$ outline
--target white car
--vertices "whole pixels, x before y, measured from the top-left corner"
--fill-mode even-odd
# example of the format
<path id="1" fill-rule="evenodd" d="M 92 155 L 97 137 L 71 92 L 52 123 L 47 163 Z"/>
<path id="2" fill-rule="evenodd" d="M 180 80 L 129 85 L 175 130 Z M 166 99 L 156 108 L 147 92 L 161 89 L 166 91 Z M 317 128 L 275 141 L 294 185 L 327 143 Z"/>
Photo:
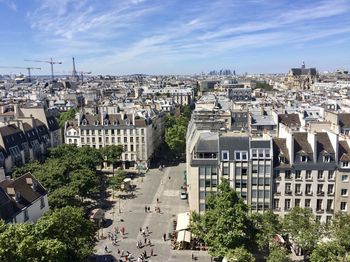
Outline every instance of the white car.
<path id="1" fill-rule="evenodd" d="M 183 191 L 180 193 L 180 198 L 184 200 L 187 199 L 187 193 Z"/>

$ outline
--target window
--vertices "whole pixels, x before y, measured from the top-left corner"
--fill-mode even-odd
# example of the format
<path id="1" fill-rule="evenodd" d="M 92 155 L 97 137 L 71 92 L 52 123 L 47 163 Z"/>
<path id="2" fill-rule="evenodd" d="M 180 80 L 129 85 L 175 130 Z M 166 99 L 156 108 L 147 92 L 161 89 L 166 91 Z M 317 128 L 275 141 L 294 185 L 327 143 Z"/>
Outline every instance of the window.
<path id="1" fill-rule="evenodd" d="M 312 180 L 312 174 L 311 170 L 307 170 L 309 171 L 306 171 L 306 175 L 305 178 L 308 180 Z"/>
<path id="2" fill-rule="evenodd" d="M 305 199 L 305 208 L 310 208 L 311 206 L 311 199 Z"/>
<path id="3" fill-rule="evenodd" d="M 348 175 L 342 175 L 342 182 L 348 182 L 349 180 L 349 179 Z"/>
<path id="4" fill-rule="evenodd" d="M 291 171 L 290 170 L 286 170 L 285 173 L 285 179 L 288 180 L 292 179 L 291 175 Z"/>
<path id="5" fill-rule="evenodd" d="M 348 196 L 348 190 L 346 189 L 341 189 L 341 196 Z"/>
<path id="6" fill-rule="evenodd" d="M 330 158 L 331 160 L 330 156 L 323 156 L 323 162 L 327 162 L 326 163 L 330 162 Z"/>
<path id="7" fill-rule="evenodd" d="M 333 200 L 332 199 L 328 199 L 327 202 L 327 211 L 332 211 L 333 207 Z"/>
<path id="8" fill-rule="evenodd" d="M 340 210 L 343 211 L 347 211 L 347 203 L 345 202 L 341 202 L 340 205 Z"/>
<path id="9" fill-rule="evenodd" d="M 265 149 L 265 158 L 270 158 L 270 149 Z"/>
<path id="10" fill-rule="evenodd" d="M 248 159 L 248 155 L 247 151 L 235 151 L 235 160 L 243 160 L 243 161 Z"/>
<path id="11" fill-rule="evenodd" d="M 259 158 L 264 158 L 264 150 L 263 149 L 259 149 L 258 152 Z"/>
<path id="12" fill-rule="evenodd" d="M 44 197 L 41 197 L 40 200 L 40 207 L 42 210 L 45 206 L 45 202 Z"/>
<path id="13" fill-rule="evenodd" d="M 290 199 L 286 199 L 285 202 L 285 210 L 289 210 L 291 207 L 291 200 Z"/>
<path id="14" fill-rule="evenodd" d="M 300 207 L 301 200 L 299 199 L 295 199 L 295 207 Z"/>
<path id="15" fill-rule="evenodd" d="M 349 162 L 342 162 L 342 167 L 344 168 L 348 168 L 349 166 Z"/>
<path id="16" fill-rule="evenodd" d="M 317 175 L 318 180 L 323 180 L 324 176 L 323 175 L 323 170 L 319 170 L 318 173 L 318 177 Z"/>
<path id="17" fill-rule="evenodd" d="M 99 143 L 102 143 L 102 137 L 99 137 L 98 139 Z"/>
<path id="18" fill-rule="evenodd" d="M 311 184 L 306 184 L 305 191 L 306 194 L 312 194 L 311 189 Z"/>
<path id="19" fill-rule="evenodd" d="M 285 186 L 285 193 L 286 195 L 290 195 L 292 192 L 291 187 L 291 183 L 286 183 Z"/>
<path id="20" fill-rule="evenodd" d="M 307 156 L 301 156 L 300 159 L 301 162 L 307 162 Z"/>
<path id="21" fill-rule="evenodd" d="M 323 185 L 322 184 L 318 184 L 317 187 L 317 193 L 318 195 L 322 195 L 324 193 L 323 190 Z"/>
<path id="22" fill-rule="evenodd" d="M 229 160 L 229 151 L 222 151 L 222 155 L 220 156 L 222 156 L 222 160 L 227 161 Z"/>
<path id="23" fill-rule="evenodd" d="M 127 143 L 127 137 L 124 137 L 124 143 Z"/>
<path id="24" fill-rule="evenodd" d="M 326 224 L 329 224 L 331 222 L 332 218 L 332 216 L 326 216 Z"/>
<path id="25" fill-rule="evenodd" d="M 252 151 L 252 158 L 257 158 L 257 149 L 252 149 L 251 153 Z"/>
<path id="26" fill-rule="evenodd" d="M 328 185 L 327 195 L 328 193 L 328 195 L 332 195 L 334 192 L 334 185 Z"/>
<path id="27" fill-rule="evenodd" d="M 295 173 L 295 178 L 296 180 L 300 180 L 301 178 L 301 171 L 300 170 L 296 170 Z"/>
<path id="28" fill-rule="evenodd" d="M 301 184 L 295 184 L 295 194 L 301 194 Z"/>
<path id="29" fill-rule="evenodd" d="M 228 176 L 229 174 L 229 167 L 223 167 L 223 176 Z"/>
<path id="30" fill-rule="evenodd" d="M 328 180 L 334 180 L 334 171 L 328 171 Z"/>
<path id="31" fill-rule="evenodd" d="M 274 199 L 274 206 L 273 206 L 275 210 L 279 210 L 279 199 Z"/>

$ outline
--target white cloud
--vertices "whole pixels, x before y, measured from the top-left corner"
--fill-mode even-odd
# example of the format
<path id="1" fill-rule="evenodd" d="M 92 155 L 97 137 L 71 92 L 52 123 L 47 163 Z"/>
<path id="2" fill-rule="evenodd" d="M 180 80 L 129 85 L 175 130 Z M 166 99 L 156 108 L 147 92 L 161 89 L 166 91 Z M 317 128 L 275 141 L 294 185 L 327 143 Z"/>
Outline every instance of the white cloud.
<path id="1" fill-rule="evenodd" d="M 9 8 L 14 11 L 17 11 L 17 6 L 14 1 L 10 0 L 0 0 L 0 4 L 4 4 L 5 5 Z"/>

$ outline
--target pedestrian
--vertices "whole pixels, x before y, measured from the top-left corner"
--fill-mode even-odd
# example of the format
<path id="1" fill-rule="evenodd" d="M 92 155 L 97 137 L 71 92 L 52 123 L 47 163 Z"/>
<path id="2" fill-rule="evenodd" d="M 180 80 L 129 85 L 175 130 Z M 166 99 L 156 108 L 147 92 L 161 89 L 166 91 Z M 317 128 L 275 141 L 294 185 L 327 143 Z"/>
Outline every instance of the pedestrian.
<path id="1" fill-rule="evenodd" d="M 144 243 L 146 246 L 147 242 L 147 238 L 144 238 Z"/>
<path id="2" fill-rule="evenodd" d="M 166 233 L 164 233 L 163 236 L 163 240 L 166 241 Z"/>
<path id="3" fill-rule="evenodd" d="M 108 253 L 108 248 L 106 244 L 105 248 L 105 252 Z"/>
<path id="4" fill-rule="evenodd" d="M 191 252 L 191 259 L 194 260 L 195 259 L 194 254 L 195 253 Z"/>
<path id="5" fill-rule="evenodd" d="M 149 228 L 150 227 L 146 226 L 146 231 L 148 235 L 149 233 Z"/>
<path id="6" fill-rule="evenodd" d="M 143 228 L 142 232 L 142 235 L 145 236 L 145 230 Z"/>
<path id="7" fill-rule="evenodd" d="M 146 260 L 147 257 L 147 254 L 145 249 L 143 253 L 143 254 Z"/>
<path id="8" fill-rule="evenodd" d="M 159 198 L 158 197 L 156 201 L 157 201 L 158 204 L 159 202 Z"/>
<path id="9" fill-rule="evenodd" d="M 148 206 L 148 212 L 150 212 L 150 206 Z"/>
<path id="10" fill-rule="evenodd" d="M 169 177 L 168 175 L 169 181 L 171 179 L 170 175 Z"/>
<path id="11" fill-rule="evenodd" d="M 139 241 L 137 241 L 136 246 L 138 249 L 140 248 L 139 243 Z"/>
<path id="12" fill-rule="evenodd" d="M 121 255 L 123 258 L 124 254 L 124 250 L 121 251 Z"/>
<path id="13" fill-rule="evenodd" d="M 153 248 L 151 248 L 150 255 L 151 256 L 153 256 Z"/>
<path id="14" fill-rule="evenodd" d="M 145 206 L 145 214 L 147 211 L 147 206 Z"/>
<path id="15" fill-rule="evenodd" d="M 118 256 L 120 253 L 120 249 L 118 247 L 117 252 Z"/>
<path id="16" fill-rule="evenodd" d="M 116 235 L 119 231 L 119 229 L 118 225 L 115 229 L 115 230 Z"/>
<path id="17" fill-rule="evenodd" d="M 148 239 L 148 245 L 151 246 L 151 241 L 152 240 Z"/>
<path id="18" fill-rule="evenodd" d="M 142 232 L 142 228 L 140 226 L 139 231 L 141 234 Z"/>

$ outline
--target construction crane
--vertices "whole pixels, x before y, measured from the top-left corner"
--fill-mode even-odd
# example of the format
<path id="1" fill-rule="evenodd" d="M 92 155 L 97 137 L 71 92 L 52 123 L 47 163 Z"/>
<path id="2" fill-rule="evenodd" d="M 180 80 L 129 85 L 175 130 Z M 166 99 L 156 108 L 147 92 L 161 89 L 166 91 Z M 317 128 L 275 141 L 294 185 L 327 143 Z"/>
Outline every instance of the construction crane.
<path id="1" fill-rule="evenodd" d="M 49 63 L 51 66 L 51 80 L 54 81 L 54 74 L 53 65 L 56 64 L 62 64 L 62 62 L 57 61 L 53 61 L 53 60 L 51 57 L 49 61 L 41 60 L 23 60 L 26 61 L 38 62 L 45 63 Z"/>
<path id="2" fill-rule="evenodd" d="M 28 81 L 31 82 L 31 70 L 41 70 L 41 68 L 33 67 L 27 67 L 11 66 L 0 66 L 0 68 L 4 68 L 19 69 L 26 69 L 28 72 Z"/>

